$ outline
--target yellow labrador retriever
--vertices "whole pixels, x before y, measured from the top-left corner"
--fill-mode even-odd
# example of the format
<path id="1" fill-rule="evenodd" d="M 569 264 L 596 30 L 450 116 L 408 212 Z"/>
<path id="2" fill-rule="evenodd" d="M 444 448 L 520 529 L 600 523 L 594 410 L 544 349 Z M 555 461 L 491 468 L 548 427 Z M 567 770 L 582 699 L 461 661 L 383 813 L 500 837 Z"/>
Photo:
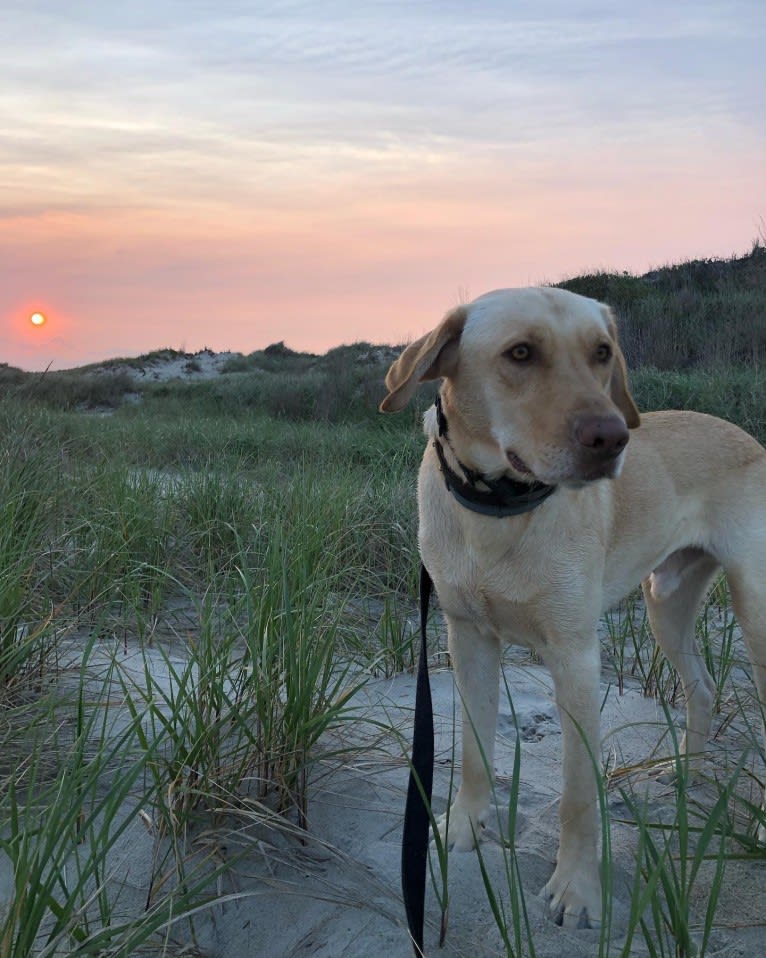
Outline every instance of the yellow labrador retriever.
<path id="1" fill-rule="evenodd" d="M 689 756 L 702 751 L 710 731 L 714 686 L 693 640 L 696 612 L 718 568 L 725 569 L 761 701 L 766 702 L 766 449 L 734 425 L 703 414 L 680 412 L 639 414 L 628 390 L 625 365 L 610 308 L 588 298 L 551 288 L 494 291 L 450 312 L 434 331 L 408 346 L 388 371 L 383 412 L 405 408 L 421 381 L 443 377 L 439 409 L 429 411 L 424 422 L 430 439 L 419 474 L 420 551 L 435 585 L 448 626 L 450 652 L 463 705 L 463 778 L 449 816 L 449 846 L 470 850 L 488 817 L 498 702 L 501 645 L 507 641 L 535 649 L 552 673 L 563 735 L 563 788 L 560 806 L 560 842 L 555 871 L 543 890 L 557 923 L 584 927 L 600 921 L 601 899 L 597 844 L 599 829 L 593 758 L 599 756 L 599 645 L 596 632 L 600 615 L 641 581 L 655 638 L 682 679 L 687 706 L 684 748 Z M 490 498 L 498 483 L 547 492 L 533 510 L 504 517 L 476 512 L 466 500 Z"/>

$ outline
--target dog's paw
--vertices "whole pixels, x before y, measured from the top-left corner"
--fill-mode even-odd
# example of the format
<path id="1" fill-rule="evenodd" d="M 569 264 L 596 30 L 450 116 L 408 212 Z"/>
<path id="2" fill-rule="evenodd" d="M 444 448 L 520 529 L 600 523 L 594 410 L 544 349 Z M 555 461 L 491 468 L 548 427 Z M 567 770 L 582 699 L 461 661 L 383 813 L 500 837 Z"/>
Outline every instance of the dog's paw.
<path id="1" fill-rule="evenodd" d="M 599 928 L 601 923 L 601 887 L 597 870 L 579 868 L 567 870 L 558 865 L 553 875 L 540 893 L 547 903 L 550 915 L 555 924 L 569 928 L 581 929 Z"/>
<path id="2" fill-rule="evenodd" d="M 469 851 L 474 848 L 485 830 L 489 812 L 489 806 L 473 811 L 463 805 L 458 799 L 453 804 L 448 812 L 438 817 L 436 821 L 436 827 L 438 831 L 440 840 L 449 851 Z"/>

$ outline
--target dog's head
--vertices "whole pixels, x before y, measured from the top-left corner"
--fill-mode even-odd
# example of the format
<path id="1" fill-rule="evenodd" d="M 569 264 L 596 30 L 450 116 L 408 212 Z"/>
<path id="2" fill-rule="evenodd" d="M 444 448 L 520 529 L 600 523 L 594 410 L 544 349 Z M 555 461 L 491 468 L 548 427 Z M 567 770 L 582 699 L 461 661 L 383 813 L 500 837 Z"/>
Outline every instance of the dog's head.
<path id="1" fill-rule="evenodd" d="M 628 390 L 625 360 L 619 348 L 614 318 L 609 308 L 591 299 L 555 288 L 496 290 L 450 312 L 435 330 L 408 346 L 390 368 L 385 380 L 389 393 L 379 408 L 386 413 L 403 409 L 412 398 L 420 382 L 443 377 L 442 398 L 449 426 L 451 443 L 461 461 L 490 477 L 508 473 L 519 479 L 554 484 L 575 484 L 619 475 L 630 430 L 640 424 L 639 413 Z M 434 431 L 434 422 L 427 419 L 427 429 Z"/>

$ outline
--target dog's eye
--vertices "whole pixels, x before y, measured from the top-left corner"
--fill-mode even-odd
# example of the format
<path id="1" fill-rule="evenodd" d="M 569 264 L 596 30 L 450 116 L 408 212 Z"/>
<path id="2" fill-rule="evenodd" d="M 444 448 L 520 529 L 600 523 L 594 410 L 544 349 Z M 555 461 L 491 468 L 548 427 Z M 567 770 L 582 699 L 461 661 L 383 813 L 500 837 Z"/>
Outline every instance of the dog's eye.
<path id="1" fill-rule="evenodd" d="M 509 359 L 516 362 L 528 362 L 532 357 L 532 347 L 526 343 L 519 343 L 505 351 L 504 355 Z"/>
<path id="2" fill-rule="evenodd" d="M 602 343 L 596 348 L 595 355 L 596 361 L 600 363 L 606 363 L 612 358 L 612 347 L 607 343 Z"/>

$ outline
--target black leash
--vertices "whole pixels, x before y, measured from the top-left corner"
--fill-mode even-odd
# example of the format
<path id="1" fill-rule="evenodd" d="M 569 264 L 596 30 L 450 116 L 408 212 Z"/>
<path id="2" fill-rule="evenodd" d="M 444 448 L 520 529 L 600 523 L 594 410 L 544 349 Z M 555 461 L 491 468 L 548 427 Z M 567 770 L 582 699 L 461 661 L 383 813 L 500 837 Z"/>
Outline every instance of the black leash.
<path id="1" fill-rule="evenodd" d="M 434 756 L 434 736 L 431 691 L 429 682 L 426 631 L 430 598 L 433 584 L 425 565 L 420 563 L 420 620 L 421 642 L 417 677 L 411 766 L 406 800 L 402 841 L 401 872 L 403 896 L 409 929 L 416 958 L 423 958 L 424 911 Z"/>
<path id="2" fill-rule="evenodd" d="M 434 759 L 434 736 L 432 702 L 428 670 L 426 626 L 433 583 L 425 565 L 420 563 L 420 621 L 421 643 L 417 676 L 411 766 L 406 800 L 402 844 L 401 871 L 403 897 L 409 932 L 413 943 L 415 958 L 424 958 L 424 929 L 425 897 Z M 493 481 L 470 470 L 455 457 L 467 480 L 462 480 L 448 464 L 440 440 L 434 443 L 448 490 L 460 504 L 474 512 L 499 518 L 517 515 L 533 510 L 557 489 L 539 482 L 528 484 L 505 477 Z M 448 442 L 448 427 L 439 395 L 435 401 L 440 438 Z M 477 488 L 477 483 L 483 484 L 487 490 Z"/>

